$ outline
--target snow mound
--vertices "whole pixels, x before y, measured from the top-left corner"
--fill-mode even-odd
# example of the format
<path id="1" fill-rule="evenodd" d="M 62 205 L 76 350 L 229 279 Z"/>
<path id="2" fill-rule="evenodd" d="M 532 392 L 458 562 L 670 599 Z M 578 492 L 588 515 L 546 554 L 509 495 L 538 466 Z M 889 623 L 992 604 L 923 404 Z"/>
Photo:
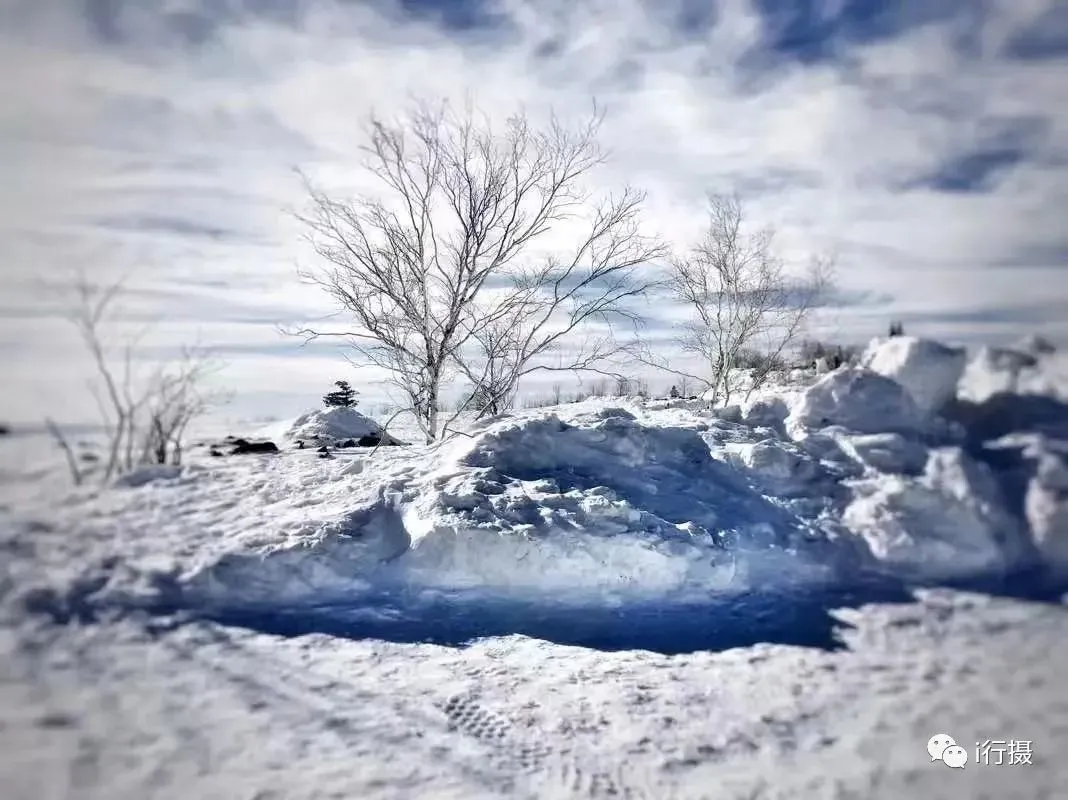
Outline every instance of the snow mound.
<path id="1" fill-rule="evenodd" d="M 1037 357 L 1051 355 L 1058 351 L 1056 346 L 1043 336 L 1036 334 L 1029 334 L 1017 342 L 1013 347 L 1015 350 L 1033 355 Z"/>
<path id="2" fill-rule="evenodd" d="M 898 336 L 885 339 L 874 339 L 861 357 L 861 366 L 896 381 L 906 389 L 920 410 L 926 413 L 938 413 L 956 394 L 957 386 L 967 362 L 967 354 L 964 348 L 951 347 L 935 341 L 907 336 Z"/>
<path id="3" fill-rule="evenodd" d="M 1004 509 L 998 484 L 991 472 L 957 448 L 939 448 L 932 451 L 922 475 L 916 478 L 899 475 L 882 475 L 858 484 L 856 496 L 844 511 L 843 520 L 846 526 L 865 541 L 880 564 L 899 574 L 921 575 L 926 579 L 946 579 L 1007 570 L 1022 562 L 1025 552 L 1024 539 L 1017 523 Z"/>
<path id="4" fill-rule="evenodd" d="M 981 403 L 1000 393 L 1017 393 L 1024 389 L 1029 376 L 1039 364 L 1039 357 L 1032 353 L 1010 348 L 983 346 L 967 364 L 960 379 L 957 396 L 962 400 Z"/>
<path id="5" fill-rule="evenodd" d="M 748 485 L 741 474 L 713 457 L 706 442 L 696 430 L 644 425 L 623 409 L 607 408 L 566 423 L 555 415 L 504 421 L 453 447 L 445 462 L 418 492 L 404 519 L 414 542 L 408 563 L 421 574 L 420 581 L 476 582 L 515 591 L 623 593 L 701 591 L 706 593 L 737 577 L 728 548 L 757 550 L 788 544 L 799 523 Z"/>
<path id="6" fill-rule="evenodd" d="M 144 465 L 120 476 L 113 481 L 114 487 L 139 488 L 154 483 L 175 480 L 181 476 L 182 470 L 181 466 L 165 465 Z"/>
<path id="7" fill-rule="evenodd" d="M 1068 570 L 1068 453 L 1045 452 L 1040 454 L 1036 471 L 1029 484 L 1025 498 L 1025 513 L 1033 534 L 1035 544 L 1047 563 L 1059 570 Z"/>
<path id="8" fill-rule="evenodd" d="M 839 426 L 855 433 L 916 432 L 929 428 L 929 422 L 908 391 L 899 382 L 865 368 L 855 367 L 835 371 L 826 375 L 799 396 L 786 421 L 786 426 L 794 438 L 803 437 L 805 431 L 833 426 Z"/>
<path id="9" fill-rule="evenodd" d="M 1043 565 L 1068 573 L 1068 441 L 1066 404 L 1050 396 L 1001 392 L 984 404 L 951 403 L 939 418 L 929 412 L 944 395 L 955 353 L 907 339 L 894 360 L 884 353 L 871 362 L 909 382 L 932 370 L 940 391 L 917 398 L 899 380 L 862 366 L 835 370 L 801 391 L 786 385 L 728 408 L 606 399 L 482 420 L 444 444 L 354 451 L 341 460 L 290 449 L 269 460 L 205 459 L 180 471 L 145 469 L 81 506 L 53 509 L 58 521 L 24 545 L 48 556 L 25 570 L 51 570 L 51 563 L 103 563 L 106 555 L 130 566 L 158 553 L 174 556 L 173 582 L 184 604 L 219 607 L 344 604 L 362 606 L 380 597 L 462 596 L 465 608 L 478 608 L 486 600 L 518 597 L 537 606 L 614 607 L 621 603 L 700 598 L 811 580 L 847 581 L 870 568 L 909 580 L 973 579 Z M 382 435 L 381 426 L 350 408 L 311 412 L 269 434 L 274 438 L 319 441 Z M 1046 444 L 992 446 L 992 438 L 1023 434 Z"/>
<path id="10" fill-rule="evenodd" d="M 320 444 L 333 444 L 350 439 L 358 440 L 364 437 L 380 439 L 384 444 L 397 443 L 395 439 L 387 434 L 379 423 L 352 408 L 344 407 L 333 407 L 308 412 L 289 422 L 277 423 L 259 432 L 262 436 L 290 441 L 302 440 L 306 442 Z"/>

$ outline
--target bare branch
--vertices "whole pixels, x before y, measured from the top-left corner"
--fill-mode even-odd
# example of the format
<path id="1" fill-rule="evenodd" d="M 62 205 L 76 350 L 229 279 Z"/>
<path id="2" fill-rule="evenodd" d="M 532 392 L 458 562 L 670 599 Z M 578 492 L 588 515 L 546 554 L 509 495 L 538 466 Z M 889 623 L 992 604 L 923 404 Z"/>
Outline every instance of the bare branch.
<path id="1" fill-rule="evenodd" d="M 156 363 L 146 376 L 136 369 L 139 348 L 147 329 L 126 337 L 118 348 L 109 347 L 104 335 L 106 326 L 112 319 L 113 307 L 124 288 L 121 280 L 106 286 L 93 285 L 81 274 L 72 283 L 75 300 L 67 315 L 76 328 L 92 360 L 98 383 L 90 388 L 104 423 L 107 440 L 107 456 L 99 477 L 106 481 L 143 463 L 180 463 L 182 440 L 189 423 L 219 399 L 218 395 L 204 394 L 199 388 L 205 378 L 220 367 L 200 349 L 187 349 L 176 363 Z M 48 419 L 47 424 L 70 461 L 73 455 L 54 422 Z M 84 473 L 71 470 L 77 482 L 84 479 Z"/>
<path id="2" fill-rule="evenodd" d="M 444 104 L 417 103 L 403 117 L 392 121 L 373 116 L 367 130 L 365 171 L 378 188 L 350 199 L 328 193 L 304 178 L 311 209 L 299 217 L 321 267 L 302 276 L 322 288 L 353 322 L 345 333 L 303 328 L 292 332 L 309 340 L 321 336 L 345 337 L 359 362 L 385 368 L 404 393 L 429 443 L 440 435 L 438 408 L 442 383 L 459 373 L 476 387 L 461 409 L 474 405 L 491 410 L 502 408 L 536 358 L 554 350 L 585 323 L 619 316 L 635 318 L 626 303 L 649 287 L 634 276 L 639 267 L 662 254 L 663 246 L 638 232 L 638 215 L 645 196 L 631 189 L 594 207 L 588 231 L 566 259 L 550 259 L 537 270 L 521 266 L 525 256 L 555 227 L 583 217 L 590 198 L 581 181 L 606 158 L 596 142 L 603 115 L 596 110 L 586 123 L 571 129 L 554 117 L 540 130 L 519 112 L 498 129 L 468 106 L 461 114 Z"/>
<path id="3" fill-rule="evenodd" d="M 749 393 L 764 383 L 786 349 L 795 344 L 831 280 L 831 262 L 815 258 L 804 278 L 791 280 L 781 259 L 774 252 L 774 232 L 767 228 L 749 232 L 744 227 L 744 210 L 738 198 L 713 196 L 709 198 L 709 219 L 703 238 L 686 256 L 672 259 L 668 284 L 671 297 L 688 307 L 692 317 L 678 327 L 675 342 L 686 353 L 695 356 L 709 368 L 707 376 L 688 375 L 656 362 L 647 350 L 641 359 L 671 373 L 700 381 L 711 394 L 711 402 L 729 402 L 738 387 L 738 367 L 743 360 L 756 363 L 749 376 Z"/>
<path id="4" fill-rule="evenodd" d="M 68 441 L 57 424 L 50 418 L 46 417 L 45 424 L 49 432 L 63 452 L 65 457 L 72 480 L 75 485 L 81 485 L 84 479 L 84 471 L 79 467 L 77 459 Z"/>

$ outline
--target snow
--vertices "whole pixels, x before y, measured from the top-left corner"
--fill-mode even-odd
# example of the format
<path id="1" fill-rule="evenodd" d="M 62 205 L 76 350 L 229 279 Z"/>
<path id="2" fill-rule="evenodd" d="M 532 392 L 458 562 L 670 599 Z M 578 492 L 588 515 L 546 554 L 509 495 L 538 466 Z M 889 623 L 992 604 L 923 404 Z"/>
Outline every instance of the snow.
<path id="1" fill-rule="evenodd" d="M 378 437 L 389 443 L 393 438 L 385 434 L 380 424 L 351 407 L 332 407 L 313 411 L 301 415 L 295 419 L 272 423 L 258 430 L 255 436 L 279 442 L 294 442 L 302 440 L 308 443 L 323 444 L 333 444 L 350 439 L 358 440 L 363 437 Z"/>
<path id="2" fill-rule="evenodd" d="M 806 390 L 795 403 L 786 421 L 788 429 L 796 436 L 807 430 L 838 426 L 857 433 L 917 432 L 929 425 L 928 420 L 905 387 L 892 379 L 862 367 L 848 367 L 827 374 Z"/>
<path id="3" fill-rule="evenodd" d="M 256 432 L 285 445 L 279 453 L 213 459 L 195 452 L 182 467 L 144 467 L 105 486 L 56 491 L 57 472 L 45 469 L 48 440 L 4 437 L 0 546 L 0 779 L 13 797 L 601 797 L 1036 797 L 1068 782 L 1068 767 L 1053 755 L 1067 706 L 1053 668 L 1068 656 L 1063 594 L 1068 582 L 1068 410 L 1059 353 L 1035 345 L 1029 362 L 983 350 L 969 357 L 937 343 L 896 336 L 870 345 L 863 366 L 799 375 L 723 409 L 702 401 L 602 398 L 467 423 L 464 433 L 441 444 L 340 450 L 329 460 L 291 444 L 382 435 L 379 423 L 351 409 L 319 410 Z M 1041 754 L 1032 770 L 930 765 L 924 743 L 939 731 L 962 740 L 1029 738 Z"/>
<path id="4" fill-rule="evenodd" d="M 958 383 L 965 368 L 967 356 L 964 348 L 947 346 L 935 341 L 907 336 L 897 336 L 873 341 L 862 355 L 860 365 L 892 379 L 904 387 L 920 409 L 926 413 L 936 413 L 955 397 Z"/>
<path id="5" fill-rule="evenodd" d="M 858 484 L 857 497 L 846 507 L 843 519 L 848 528 L 863 537 L 882 566 L 892 566 L 898 571 L 918 571 L 927 577 L 954 578 L 1013 568 L 1024 556 L 1017 523 L 1004 509 L 999 497 L 999 487 L 990 472 L 957 448 L 940 448 L 931 452 L 923 474 L 914 478 L 902 475 L 881 475 Z"/>

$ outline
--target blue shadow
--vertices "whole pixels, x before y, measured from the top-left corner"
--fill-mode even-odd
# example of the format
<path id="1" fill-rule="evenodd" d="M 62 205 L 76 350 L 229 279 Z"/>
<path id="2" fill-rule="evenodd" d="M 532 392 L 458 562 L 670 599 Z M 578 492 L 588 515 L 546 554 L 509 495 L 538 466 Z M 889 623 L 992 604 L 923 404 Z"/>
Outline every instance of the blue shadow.
<path id="1" fill-rule="evenodd" d="M 837 631 L 847 625 L 829 614 L 832 610 L 872 603 L 911 602 L 913 598 L 902 585 L 873 577 L 860 585 L 749 592 L 710 596 L 707 601 L 630 603 L 616 608 L 603 605 L 578 606 L 455 593 L 412 599 L 399 594 L 381 595 L 355 603 L 284 608 L 206 609 L 193 613 L 194 618 L 286 637 L 320 633 L 340 638 L 463 647 L 483 638 L 519 635 L 554 643 L 604 651 L 644 650 L 669 655 L 745 647 L 764 642 L 829 650 L 844 648 Z"/>

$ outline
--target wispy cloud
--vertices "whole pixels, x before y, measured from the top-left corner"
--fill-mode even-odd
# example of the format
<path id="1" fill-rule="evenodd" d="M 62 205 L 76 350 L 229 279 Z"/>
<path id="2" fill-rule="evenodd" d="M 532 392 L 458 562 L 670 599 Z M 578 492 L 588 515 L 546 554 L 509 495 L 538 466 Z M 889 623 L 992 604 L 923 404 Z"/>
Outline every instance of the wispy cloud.
<path id="1" fill-rule="evenodd" d="M 0 68 L 6 101 L 0 109 L 0 241 L 6 306 L 22 310 L 1 327 L 6 360 L 74 362 L 76 342 L 59 334 L 57 293 L 42 287 L 76 265 L 99 277 L 129 272 L 138 289 L 133 315 L 169 314 L 200 326 L 202 339 L 228 343 L 242 390 L 269 392 L 286 373 L 286 391 L 317 391 L 332 376 L 317 353 L 299 373 L 275 348 L 298 346 L 278 337 L 274 318 L 324 314 L 323 298 L 297 282 L 295 267 L 308 259 L 288 210 L 301 202 L 297 165 L 337 187 L 357 186 L 361 123 L 370 109 L 391 114 L 413 94 L 461 99 L 472 91 L 481 106 L 498 119 L 522 104 L 536 119 L 552 108 L 565 115 L 586 113 L 593 95 L 609 109 L 604 137 L 615 158 L 596 178 L 606 190 L 630 181 L 650 190 L 650 225 L 681 244 L 699 228 L 707 191 L 739 191 L 757 222 L 775 224 L 785 253 L 800 264 L 814 250 L 836 253 L 841 287 L 838 305 L 825 316 L 827 332 L 855 339 L 882 331 L 891 312 L 915 329 L 963 338 L 972 330 L 1008 337 L 1039 323 L 1054 337 L 1068 338 L 1068 324 L 1045 312 L 1030 316 L 1013 310 L 1067 303 L 1068 238 L 1061 219 L 1068 196 L 1068 17 L 1059 0 L 913 0 L 891 4 L 855 0 L 664 0 L 489 0 L 13 0 L 0 9 Z M 35 414 L 54 401 L 30 367 L 0 413 Z M 677 316 L 653 303 L 662 324 Z M 31 308 L 49 319 L 25 324 Z"/>

